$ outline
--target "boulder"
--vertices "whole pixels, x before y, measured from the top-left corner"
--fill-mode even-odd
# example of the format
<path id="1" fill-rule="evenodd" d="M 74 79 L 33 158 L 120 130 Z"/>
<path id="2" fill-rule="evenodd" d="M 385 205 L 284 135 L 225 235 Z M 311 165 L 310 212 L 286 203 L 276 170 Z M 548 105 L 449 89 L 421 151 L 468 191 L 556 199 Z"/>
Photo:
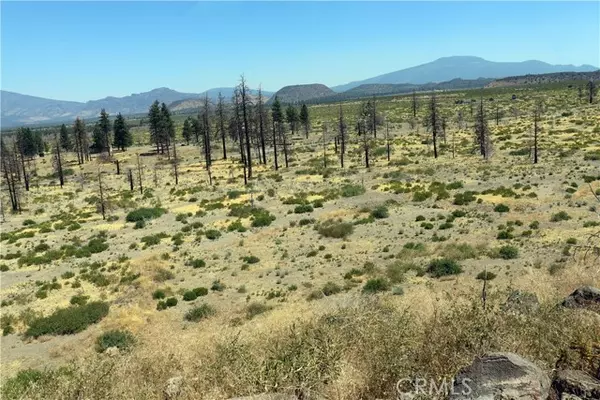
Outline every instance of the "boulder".
<path id="1" fill-rule="evenodd" d="M 555 398 L 560 400 L 567 399 L 596 400 L 600 399 L 600 381 L 589 375 L 581 371 L 573 370 L 563 370 L 557 372 L 552 383 L 552 388 L 554 392 Z"/>
<path id="2" fill-rule="evenodd" d="M 536 294 L 517 290 L 511 292 L 506 301 L 501 308 L 507 311 L 511 311 L 522 314 L 528 314 L 537 311 L 539 308 L 540 304 Z"/>
<path id="3" fill-rule="evenodd" d="M 462 369 L 454 378 L 454 386 L 449 399 L 454 400 L 547 400 L 550 388 L 550 381 L 547 375 L 536 365 L 514 353 L 491 353 L 475 360 L 471 365 Z"/>
<path id="4" fill-rule="evenodd" d="M 585 286 L 577 289 L 570 295 L 564 299 L 561 305 L 568 308 L 583 308 L 591 310 L 600 313 L 600 289 L 589 286 Z"/>

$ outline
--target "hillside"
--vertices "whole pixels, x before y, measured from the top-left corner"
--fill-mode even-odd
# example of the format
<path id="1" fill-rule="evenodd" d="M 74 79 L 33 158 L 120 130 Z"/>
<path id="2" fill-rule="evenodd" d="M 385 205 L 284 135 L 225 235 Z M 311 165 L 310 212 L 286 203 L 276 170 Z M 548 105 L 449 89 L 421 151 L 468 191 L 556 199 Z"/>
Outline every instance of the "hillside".
<path id="1" fill-rule="evenodd" d="M 286 86 L 282 88 L 273 95 L 273 98 L 277 97 L 283 103 L 295 103 L 313 100 L 333 95 L 336 93 L 328 87 L 322 84 L 305 84 L 303 85 L 298 85 Z M 269 105 L 272 101 L 271 99 L 268 103 Z"/>
<path id="2" fill-rule="evenodd" d="M 472 56 L 455 56 L 441 58 L 431 62 L 413 67 L 400 70 L 359 81 L 333 87 L 332 89 L 337 92 L 343 92 L 363 84 L 396 84 L 400 83 L 423 84 L 430 82 L 439 82 L 448 81 L 456 78 L 467 79 L 490 78 L 499 78 L 530 74 L 542 74 L 568 71 L 583 72 L 595 71 L 596 67 L 589 65 L 576 66 L 572 65 L 554 65 L 535 60 L 519 62 L 495 62 Z"/>
<path id="3" fill-rule="evenodd" d="M 223 96 L 225 102 L 229 103 L 234 93 L 234 88 L 215 88 L 202 93 L 199 98 L 190 98 L 176 101 L 167 105 L 172 112 L 186 112 L 197 111 L 202 106 L 205 95 L 207 94 L 212 105 L 218 103 L 219 93 Z M 266 102 L 274 93 L 270 91 L 262 91 L 263 99 Z M 251 90 L 249 91 L 252 102 L 258 97 L 258 90 Z"/>
<path id="4" fill-rule="evenodd" d="M 555 83 L 569 81 L 579 81 L 600 80 L 600 70 L 590 72 L 563 72 L 546 74 L 514 76 L 500 79 L 490 82 L 486 87 L 498 87 L 515 86 L 537 84 L 542 84 Z"/>

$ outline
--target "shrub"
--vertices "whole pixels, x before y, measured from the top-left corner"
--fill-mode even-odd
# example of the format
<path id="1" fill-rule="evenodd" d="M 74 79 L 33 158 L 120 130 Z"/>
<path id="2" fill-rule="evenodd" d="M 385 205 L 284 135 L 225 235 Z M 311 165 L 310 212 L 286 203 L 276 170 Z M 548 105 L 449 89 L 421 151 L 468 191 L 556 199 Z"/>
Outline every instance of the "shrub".
<path id="1" fill-rule="evenodd" d="M 438 278 L 439 277 L 458 274 L 462 272 L 462 268 L 457 261 L 451 259 L 445 258 L 440 259 L 432 260 L 429 265 L 427 271 L 429 273 L 434 277 Z"/>
<path id="2" fill-rule="evenodd" d="M 166 294 L 164 290 L 158 289 L 154 291 L 152 295 L 152 298 L 156 300 L 164 299 L 166 296 Z"/>
<path id="3" fill-rule="evenodd" d="M 207 304 L 202 304 L 202 305 L 195 307 L 191 309 L 185 314 L 184 319 L 191 322 L 198 322 L 203 319 L 207 318 L 215 314 L 216 310 L 211 306 Z"/>
<path id="4" fill-rule="evenodd" d="M 165 209 L 158 207 L 154 207 L 152 208 L 140 208 L 136 210 L 129 212 L 126 217 L 126 222 L 134 222 L 136 223 L 141 221 L 145 221 L 158 218 L 167 212 Z"/>
<path id="5" fill-rule="evenodd" d="M 354 228 L 353 224 L 345 222 L 336 222 L 332 220 L 328 220 L 321 224 L 318 229 L 319 234 L 325 237 L 336 238 L 344 238 L 353 233 Z"/>
<path id="6" fill-rule="evenodd" d="M 259 262 L 260 260 L 259 258 L 253 255 L 249 255 L 251 256 L 244 256 L 242 259 L 245 263 L 250 264 L 254 264 Z"/>
<path id="7" fill-rule="evenodd" d="M 241 220 L 238 219 L 230 224 L 227 228 L 228 231 L 231 232 L 235 231 L 240 232 L 244 232 L 247 230 L 243 225 L 241 221 Z"/>
<path id="8" fill-rule="evenodd" d="M 174 297 L 170 297 L 166 299 L 165 303 L 167 307 L 173 307 L 177 305 L 178 304 L 178 300 Z"/>
<path id="9" fill-rule="evenodd" d="M 120 351 L 126 351 L 130 349 L 135 343 L 135 339 L 134 335 L 130 332 L 126 330 L 112 330 L 107 332 L 106 332 L 99 336 L 96 341 L 96 352 L 102 353 L 109 348 L 113 347 L 117 347 Z"/>
<path id="10" fill-rule="evenodd" d="M 189 262 L 190 267 L 191 266 L 195 269 L 200 268 L 204 268 L 206 265 L 205 261 L 202 259 L 194 259 Z"/>
<path id="11" fill-rule="evenodd" d="M 196 287 L 198 288 L 194 288 L 193 291 L 196 295 L 198 297 L 206 296 L 208 293 L 208 289 L 204 287 Z"/>
<path id="12" fill-rule="evenodd" d="M 246 318 L 249 320 L 253 318 L 270 310 L 272 308 L 266 304 L 257 302 L 252 302 L 246 306 L 245 313 L 246 311 Z"/>
<path id="13" fill-rule="evenodd" d="M 328 296 L 336 294 L 341 292 L 342 288 L 338 285 L 332 282 L 327 282 L 323 287 L 322 289 L 322 293 L 326 296 Z"/>
<path id="14" fill-rule="evenodd" d="M 0 265 L 0 272 L 4 272 L 9 271 L 9 267 L 5 264 L 1 264 L 3 265 Z"/>
<path id="15" fill-rule="evenodd" d="M 206 231 L 205 230 L 205 235 L 208 239 L 212 240 L 216 240 L 217 239 L 221 236 L 221 232 L 217 230 L 213 229 L 211 229 Z"/>
<path id="16" fill-rule="evenodd" d="M 23 221 L 22 225 L 25 226 L 29 226 L 36 225 L 36 222 L 30 219 L 27 219 Z"/>
<path id="17" fill-rule="evenodd" d="M 68 271 L 64 273 L 61 276 L 62 279 L 69 279 L 75 276 L 75 275 L 72 271 Z"/>
<path id="18" fill-rule="evenodd" d="M 373 218 L 380 219 L 388 218 L 389 216 L 389 212 L 386 206 L 379 206 L 373 210 L 370 214 Z"/>
<path id="19" fill-rule="evenodd" d="M 381 278 L 376 278 L 370 279 L 366 282 L 362 290 L 363 293 L 375 293 L 389 290 L 389 282 L 384 278 L 379 277 Z"/>
<path id="20" fill-rule="evenodd" d="M 342 187 L 340 193 L 342 197 L 352 197 L 361 195 L 365 193 L 365 189 L 362 185 L 347 184 Z"/>
<path id="21" fill-rule="evenodd" d="M 81 295 L 76 295 L 71 297 L 70 302 L 71 305 L 77 305 L 82 306 L 86 304 L 88 299 L 89 299 L 89 296 Z"/>
<path id="22" fill-rule="evenodd" d="M 298 214 L 311 212 L 314 210 L 312 205 L 308 204 L 302 204 L 297 206 L 296 206 L 294 210 L 294 213 Z"/>
<path id="23" fill-rule="evenodd" d="M 98 322 L 104 318 L 108 313 L 109 309 L 108 303 L 102 302 L 94 302 L 81 306 L 60 309 L 47 317 L 35 319 L 25 333 L 25 337 L 32 337 L 36 338 L 42 335 L 62 335 L 78 333 L 84 330 L 90 325 Z"/>
<path id="24" fill-rule="evenodd" d="M 262 209 L 256 209 L 253 213 L 252 227 L 262 227 L 270 225 L 272 221 L 273 221 L 277 218 L 271 214 L 266 210 Z"/>
<path id="25" fill-rule="evenodd" d="M 475 195 L 474 197 L 475 192 L 468 191 L 463 193 L 458 193 L 454 195 L 454 199 L 453 204 L 458 205 L 463 205 L 467 204 L 476 200 Z"/>
<path id="26" fill-rule="evenodd" d="M 497 275 L 492 272 L 488 271 L 482 271 L 475 277 L 477 278 L 475 279 L 488 281 L 489 280 L 493 280 L 496 276 Z"/>
<path id="27" fill-rule="evenodd" d="M 497 236 L 497 239 L 501 240 L 505 240 L 512 239 L 513 237 L 512 233 L 506 230 L 503 230 L 499 232 Z"/>
<path id="28" fill-rule="evenodd" d="M 551 222 L 556 222 L 565 221 L 571 219 L 571 218 L 565 211 L 561 211 L 557 213 L 552 215 L 551 220 Z"/>
<path id="29" fill-rule="evenodd" d="M 211 288 L 211 290 L 216 291 L 222 291 L 227 287 L 222 283 L 219 281 L 221 280 L 215 280 L 212 285 Z"/>
<path id="30" fill-rule="evenodd" d="M 197 295 L 194 291 L 190 290 L 191 291 L 186 291 L 183 295 L 183 300 L 186 301 L 191 301 L 196 300 L 197 296 Z"/>
<path id="31" fill-rule="evenodd" d="M 323 298 L 325 296 L 321 290 L 313 290 L 307 297 L 308 302 L 309 301 L 316 300 Z"/>
<path id="32" fill-rule="evenodd" d="M 415 221 L 418 222 L 424 221 L 427 219 L 422 215 L 420 215 L 416 217 Z"/>
<path id="33" fill-rule="evenodd" d="M 494 211 L 500 213 L 505 213 L 510 211 L 510 208 L 504 204 L 499 204 L 495 206 Z"/>
<path id="34" fill-rule="evenodd" d="M 506 245 L 499 248 L 498 253 L 501 258 L 505 260 L 518 258 L 519 252 L 518 248 L 508 245 Z"/>

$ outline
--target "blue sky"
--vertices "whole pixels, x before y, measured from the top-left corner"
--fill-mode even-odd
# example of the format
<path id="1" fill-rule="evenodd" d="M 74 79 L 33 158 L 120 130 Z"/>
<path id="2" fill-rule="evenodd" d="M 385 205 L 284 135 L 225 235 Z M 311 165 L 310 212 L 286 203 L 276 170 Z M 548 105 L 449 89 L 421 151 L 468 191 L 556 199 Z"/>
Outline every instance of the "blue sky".
<path id="1" fill-rule="evenodd" d="M 186 92 L 198 92 L 215 87 L 234 86 L 243 72 L 251 86 L 274 91 L 287 84 L 322 83 L 332 86 L 366 78 L 453 55 L 475 55 L 494 61 L 518 61 L 537 59 L 551 63 L 600 65 L 600 2 L 353 2 L 177 2 L 1 2 L 1 89 L 49 98 L 82 101 L 110 96 L 123 96 L 163 86 Z"/>

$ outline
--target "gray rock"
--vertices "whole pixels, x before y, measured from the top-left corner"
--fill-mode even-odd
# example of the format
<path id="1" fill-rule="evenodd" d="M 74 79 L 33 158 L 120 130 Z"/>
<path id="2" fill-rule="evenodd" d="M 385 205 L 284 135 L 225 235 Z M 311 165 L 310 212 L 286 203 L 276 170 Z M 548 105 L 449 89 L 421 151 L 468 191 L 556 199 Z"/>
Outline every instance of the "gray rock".
<path id="1" fill-rule="evenodd" d="M 110 357 L 115 357 L 119 355 L 120 353 L 120 351 L 118 347 L 115 346 L 107 348 L 104 352 L 104 354 Z"/>
<path id="2" fill-rule="evenodd" d="M 576 398 L 584 400 L 596 400 L 600 399 L 600 381 L 589 375 L 581 371 L 573 370 L 563 370 L 557 372 L 552 384 L 552 388 L 557 396 L 561 399 L 566 398 Z"/>
<path id="3" fill-rule="evenodd" d="M 166 386 L 164 390 L 164 400 L 173 400 L 177 398 L 182 392 L 183 381 L 183 377 L 179 376 L 168 379 Z"/>
<path id="4" fill-rule="evenodd" d="M 600 289 L 589 286 L 585 286 L 577 289 L 570 295 L 564 299 L 561 305 L 568 308 L 583 308 L 591 310 L 600 313 Z"/>
<path id="5" fill-rule="evenodd" d="M 537 294 L 515 290 L 511 292 L 506 301 L 502 306 L 503 310 L 512 311 L 523 314 L 528 314 L 536 311 L 539 309 L 540 305 L 539 301 L 536 295 Z"/>
<path id="6" fill-rule="evenodd" d="M 470 366 L 461 370 L 454 378 L 454 387 L 449 399 L 456 400 L 546 400 L 548 396 L 550 387 L 550 381 L 547 375 L 538 367 L 534 364 L 513 353 L 491 353 L 475 360 Z"/>

